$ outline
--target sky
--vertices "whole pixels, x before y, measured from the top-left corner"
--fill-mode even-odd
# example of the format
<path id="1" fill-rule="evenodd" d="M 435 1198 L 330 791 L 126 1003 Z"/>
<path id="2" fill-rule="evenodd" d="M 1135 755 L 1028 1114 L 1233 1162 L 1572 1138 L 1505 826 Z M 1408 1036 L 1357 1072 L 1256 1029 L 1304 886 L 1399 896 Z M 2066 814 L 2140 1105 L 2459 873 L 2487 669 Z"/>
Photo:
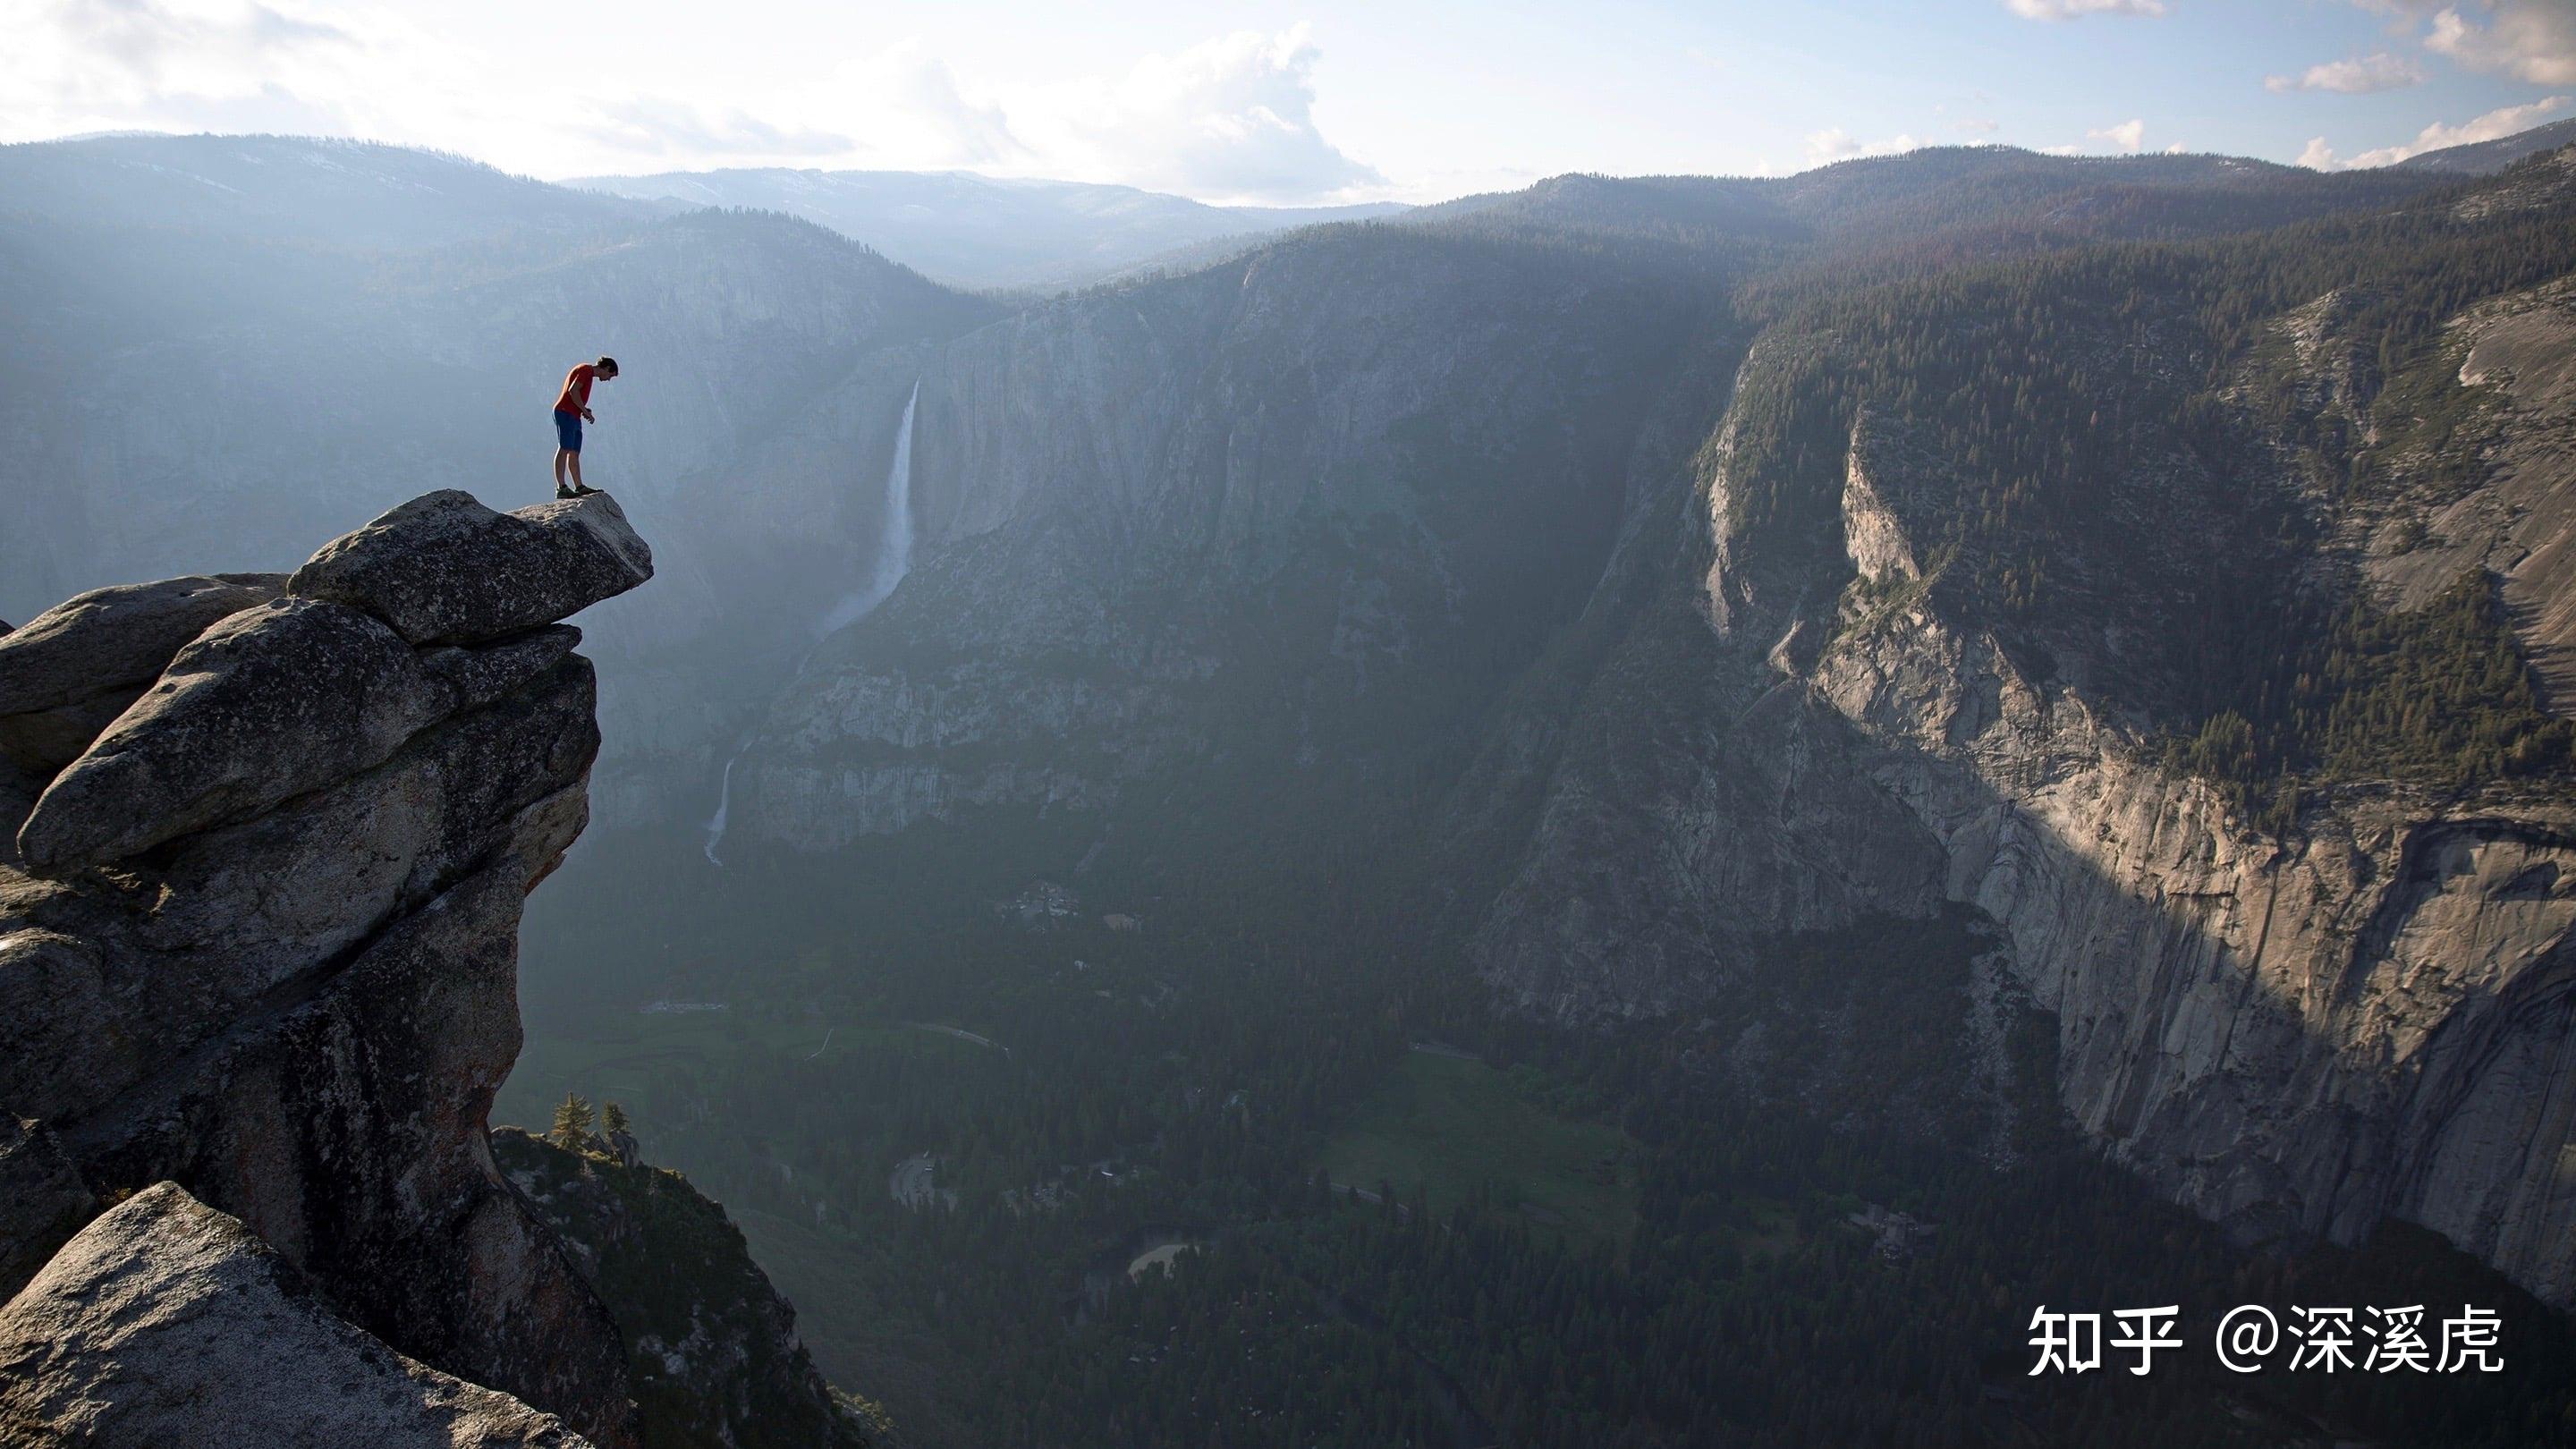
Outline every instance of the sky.
<path id="1" fill-rule="evenodd" d="M 437 147 L 545 179 L 743 166 L 942 170 L 1122 183 L 1222 202 L 1424 201 L 1513 187 L 1562 172 L 1785 174 L 1844 158 L 1930 145 L 1996 143 L 2083 154 L 2212 150 L 2328 169 L 2375 165 L 2576 115 L 2576 0 L 1864 0 L 1426 4 L 1405 0 L 1311 0 L 1293 4 L 1100 0 L 1084 5 L 701 0 L 0 0 L 0 142 L 124 130 L 314 133 Z"/>

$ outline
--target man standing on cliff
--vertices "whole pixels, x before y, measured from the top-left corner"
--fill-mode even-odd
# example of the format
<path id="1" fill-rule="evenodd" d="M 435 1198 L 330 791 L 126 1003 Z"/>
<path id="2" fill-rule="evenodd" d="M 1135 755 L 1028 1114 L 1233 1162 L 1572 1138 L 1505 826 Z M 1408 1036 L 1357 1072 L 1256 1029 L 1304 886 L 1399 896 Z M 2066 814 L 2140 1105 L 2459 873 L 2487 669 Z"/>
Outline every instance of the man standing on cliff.
<path id="1" fill-rule="evenodd" d="M 586 496 L 603 491 L 588 487 L 582 481 L 580 457 L 584 421 L 596 421 L 588 403 L 593 383 L 618 377 L 620 368 L 613 358 L 603 355 L 594 362 L 575 365 L 568 373 L 552 413 L 558 440 L 553 469 L 558 499 Z"/>

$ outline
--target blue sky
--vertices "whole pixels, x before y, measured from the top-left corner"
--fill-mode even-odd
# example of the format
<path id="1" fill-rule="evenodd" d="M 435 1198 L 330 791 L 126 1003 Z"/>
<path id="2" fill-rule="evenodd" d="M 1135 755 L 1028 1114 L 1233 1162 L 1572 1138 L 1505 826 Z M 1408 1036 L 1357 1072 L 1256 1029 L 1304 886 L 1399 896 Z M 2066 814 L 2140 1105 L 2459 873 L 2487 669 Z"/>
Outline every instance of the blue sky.
<path id="1" fill-rule="evenodd" d="M 2101 154 L 2182 147 L 2327 167 L 2384 163 L 2426 146 L 2485 138 L 2576 114 L 2576 0 L 1853 0 L 1830 4 L 1608 0 L 1556 4 L 1317 0 L 1308 3 L 856 4 L 801 0 L 642 0 L 535 7 L 509 0 L 0 0 L 0 139 L 23 140 L 109 129 L 272 131 L 349 135 L 446 148 L 540 177 L 753 165 L 969 170 L 1129 183 L 1221 201 L 1431 200 L 1572 170 L 1780 174 L 1850 155 L 1922 145 L 1991 142 Z"/>

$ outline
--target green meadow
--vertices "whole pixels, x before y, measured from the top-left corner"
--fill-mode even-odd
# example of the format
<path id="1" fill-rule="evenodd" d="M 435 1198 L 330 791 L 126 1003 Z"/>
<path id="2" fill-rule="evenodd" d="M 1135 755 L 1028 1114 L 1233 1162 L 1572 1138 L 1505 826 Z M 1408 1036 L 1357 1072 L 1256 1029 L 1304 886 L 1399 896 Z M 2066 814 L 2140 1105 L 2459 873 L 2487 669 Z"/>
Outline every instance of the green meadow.
<path id="1" fill-rule="evenodd" d="M 1444 1211 L 1489 1186 L 1540 1224 L 1563 1231 L 1570 1239 L 1625 1246 L 1635 1227 L 1637 1184 L 1632 1142 L 1613 1125 L 1556 1114 L 1526 1097 L 1505 1074 L 1480 1062 L 1415 1050 L 1327 1143 L 1322 1162 L 1336 1182 L 1372 1191 L 1388 1183 L 1402 1196 L 1421 1188 L 1433 1212 Z"/>

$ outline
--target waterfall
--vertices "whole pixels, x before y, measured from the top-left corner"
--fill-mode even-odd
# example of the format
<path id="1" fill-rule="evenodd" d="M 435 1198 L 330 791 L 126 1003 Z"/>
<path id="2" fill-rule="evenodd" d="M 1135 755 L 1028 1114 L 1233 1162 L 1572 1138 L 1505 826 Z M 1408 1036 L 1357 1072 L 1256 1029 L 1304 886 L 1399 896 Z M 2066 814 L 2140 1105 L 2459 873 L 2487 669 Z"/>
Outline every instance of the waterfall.
<path id="1" fill-rule="evenodd" d="M 716 852 L 726 830 L 729 817 L 730 789 L 730 775 L 741 754 L 739 750 L 725 764 L 721 778 L 719 799 L 714 812 L 706 824 L 707 837 L 702 851 L 711 864 L 721 867 L 722 863 Z"/>
<path id="2" fill-rule="evenodd" d="M 919 391 L 917 378 L 898 423 L 895 445 L 885 487 L 879 549 L 863 584 L 845 595 L 812 625 L 811 634 L 816 643 L 858 620 L 887 598 L 909 570 L 914 542 L 910 506 L 913 436 Z M 705 857 L 715 866 L 723 866 L 717 852 L 729 823 L 730 774 L 748 748 L 747 741 L 724 765 L 716 809 L 706 823 Z M 801 677 L 813 654 L 810 647 L 798 663 L 795 673 Z"/>
<path id="3" fill-rule="evenodd" d="M 910 503 L 913 436 L 919 388 L 917 379 L 901 416 L 885 490 L 880 545 L 869 576 L 861 586 L 847 594 L 816 622 L 813 632 L 818 641 L 863 617 L 892 593 L 910 567 L 913 537 Z"/>

